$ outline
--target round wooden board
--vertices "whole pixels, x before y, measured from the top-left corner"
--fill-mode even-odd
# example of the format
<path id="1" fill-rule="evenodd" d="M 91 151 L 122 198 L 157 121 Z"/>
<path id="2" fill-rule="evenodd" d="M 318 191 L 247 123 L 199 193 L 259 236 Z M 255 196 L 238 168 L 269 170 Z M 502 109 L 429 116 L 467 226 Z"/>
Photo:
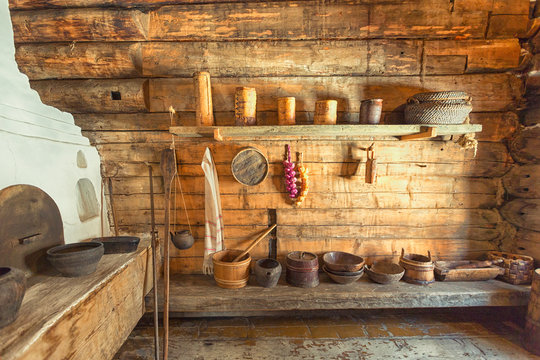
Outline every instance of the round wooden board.
<path id="1" fill-rule="evenodd" d="M 252 186 L 260 184 L 268 176 L 269 164 L 265 155 L 257 149 L 251 147 L 242 150 L 235 156 L 231 164 L 232 173 L 235 179 L 243 185 Z"/>

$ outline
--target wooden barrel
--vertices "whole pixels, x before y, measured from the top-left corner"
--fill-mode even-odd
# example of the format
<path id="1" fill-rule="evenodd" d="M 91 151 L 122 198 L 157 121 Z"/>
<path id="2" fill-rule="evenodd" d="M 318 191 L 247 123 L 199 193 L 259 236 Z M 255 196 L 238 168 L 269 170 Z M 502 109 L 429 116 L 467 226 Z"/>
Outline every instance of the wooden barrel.
<path id="1" fill-rule="evenodd" d="M 278 125 L 295 125 L 295 97 L 282 97 L 278 99 Z"/>
<path id="2" fill-rule="evenodd" d="M 251 258 L 249 253 L 245 255 L 242 259 L 236 262 L 231 262 L 234 258 L 242 253 L 242 250 L 225 250 L 214 253 L 212 258 L 213 262 L 213 266 L 214 278 L 218 286 L 229 289 L 242 288 L 248 283 L 250 267 Z"/>
<path id="3" fill-rule="evenodd" d="M 434 274 L 434 265 L 431 259 L 431 255 L 429 251 L 427 257 L 422 255 L 416 254 L 404 254 L 404 249 L 402 249 L 401 258 L 400 256 L 399 264 L 405 269 L 405 273 L 402 279 L 407 282 L 415 284 L 420 284 L 424 285 L 432 283 L 435 281 Z"/>
<path id="4" fill-rule="evenodd" d="M 207 72 L 196 72 L 194 75 L 194 83 L 196 99 L 196 126 L 214 126 L 214 121 L 212 99 L 210 79 L 210 74 Z"/>
<path id="5" fill-rule="evenodd" d="M 337 100 L 323 100 L 316 102 L 315 107 L 314 124 L 323 125 L 335 125 L 337 120 Z"/>
<path id="6" fill-rule="evenodd" d="M 295 251 L 287 254 L 286 265 L 286 279 L 288 283 L 294 286 L 305 288 L 311 288 L 319 285 L 318 269 L 319 269 L 318 259 L 316 255 L 309 252 Z"/>
<path id="7" fill-rule="evenodd" d="M 540 268 L 534 271 L 533 280 L 531 288 L 531 292 L 525 326 L 522 336 L 522 343 L 525 349 L 537 355 L 540 355 Z"/>
<path id="8" fill-rule="evenodd" d="M 237 87 L 235 94 L 235 122 L 236 126 L 249 126 L 256 125 L 256 91 L 254 88 L 244 87 Z"/>

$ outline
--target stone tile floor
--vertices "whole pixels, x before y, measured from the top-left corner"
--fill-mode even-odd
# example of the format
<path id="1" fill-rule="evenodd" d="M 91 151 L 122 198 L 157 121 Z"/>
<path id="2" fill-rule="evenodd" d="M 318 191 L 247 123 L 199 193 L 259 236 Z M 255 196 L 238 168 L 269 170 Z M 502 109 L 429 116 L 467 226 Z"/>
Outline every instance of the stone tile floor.
<path id="1" fill-rule="evenodd" d="M 171 319 L 169 359 L 415 359 L 540 359 L 521 348 L 519 341 L 525 309 L 478 308 L 456 309 L 360 311 L 308 312 L 266 317 L 199 318 Z M 116 355 L 117 360 L 153 359 L 153 334 L 152 319 L 148 317 L 142 320 Z"/>

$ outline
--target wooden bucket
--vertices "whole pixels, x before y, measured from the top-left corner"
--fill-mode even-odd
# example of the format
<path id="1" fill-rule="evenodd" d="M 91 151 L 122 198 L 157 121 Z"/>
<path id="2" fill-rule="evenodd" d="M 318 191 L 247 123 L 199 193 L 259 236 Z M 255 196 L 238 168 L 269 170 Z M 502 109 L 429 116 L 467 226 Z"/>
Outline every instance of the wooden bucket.
<path id="1" fill-rule="evenodd" d="M 533 280 L 531 288 L 531 292 L 525 326 L 522 336 L 522 343 L 525 349 L 537 355 L 540 355 L 540 268 L 534 271 Z"/>
<path id="2" fill-rule="evenodd" d="M 231 262 L 234 258 L 242 253 L 242 250 L 224 250 L 214 253 L 212 258 L 213 262 L 213 266 L 214 278 L 218 286 L 224 288 L 233 289 L 245 287 L 248 281 L 249 277 L 250 266 L 251 258 L 249 253 L 245 255 L 242 259 L 236 262 Z"/>
<path id="3" fill-rule="evenodd" d="M 314 253 L 299 251 L 295 251 L 288 254 L 286 260 L 286 279 L 288 283 L 294 286 L 305 288 L 311 288 L 319 285 L 319 279 L 318 272 L 319 266 L 317 257 Z"/>
<path id="4" fill-rule="evenodd" d="M 429 250 L 427 257 L 419 254 L 404 254 L 404 250 L 403 247 L 399 263 L 405 270 L 405 274 L 402 279 L 409 283 L 426 285 L 435 282 L 434 273 L 434 266 Z"/>
<path id="5" fill-rule="evenodd" d="M 295 125 L 295 97 L 282 97 L 278 99 L 278 125 Z"/>
<path id="6" fill-rule="evenodd" d="M 337 100 L 322 100 L 320 101 L 316 101 L 315 107 L 314 124 L 317 125 L 335 125 L 337 120 Z"/>

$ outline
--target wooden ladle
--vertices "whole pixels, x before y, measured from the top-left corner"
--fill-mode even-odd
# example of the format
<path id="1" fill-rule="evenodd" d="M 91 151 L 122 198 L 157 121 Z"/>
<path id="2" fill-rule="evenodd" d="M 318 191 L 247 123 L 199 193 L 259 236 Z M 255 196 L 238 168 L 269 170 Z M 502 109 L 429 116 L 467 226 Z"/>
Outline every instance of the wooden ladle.
<path id="1" fill-rule="evenodd" d="M 278 225 L 276 224 L 275 224 L 269 228 L 260 236 L 249 245 L 249 247 L 235 258 L 234 258 L 232 262 L 236 262 L 240 260 L 243 257 L 254 247 L 264 238 Z"/>
<path id="2" fill-rule="evenodd" d="M 170 205 L 171 185 L 177 170 L 174 150 L 170 149 L 164 149 L 161 154 L 161 169 L 164 183 L 165 203 L 165 216 L 164 223 L 165 227 L 164 246 L 164 295 L 163 318 L 164 333 L 163 342 L 163 359 L 167 360 L 168 356 L 169 321 L 169 276 L 170 272 L 169 263 L 169 250 L 170 214 Z"/>

